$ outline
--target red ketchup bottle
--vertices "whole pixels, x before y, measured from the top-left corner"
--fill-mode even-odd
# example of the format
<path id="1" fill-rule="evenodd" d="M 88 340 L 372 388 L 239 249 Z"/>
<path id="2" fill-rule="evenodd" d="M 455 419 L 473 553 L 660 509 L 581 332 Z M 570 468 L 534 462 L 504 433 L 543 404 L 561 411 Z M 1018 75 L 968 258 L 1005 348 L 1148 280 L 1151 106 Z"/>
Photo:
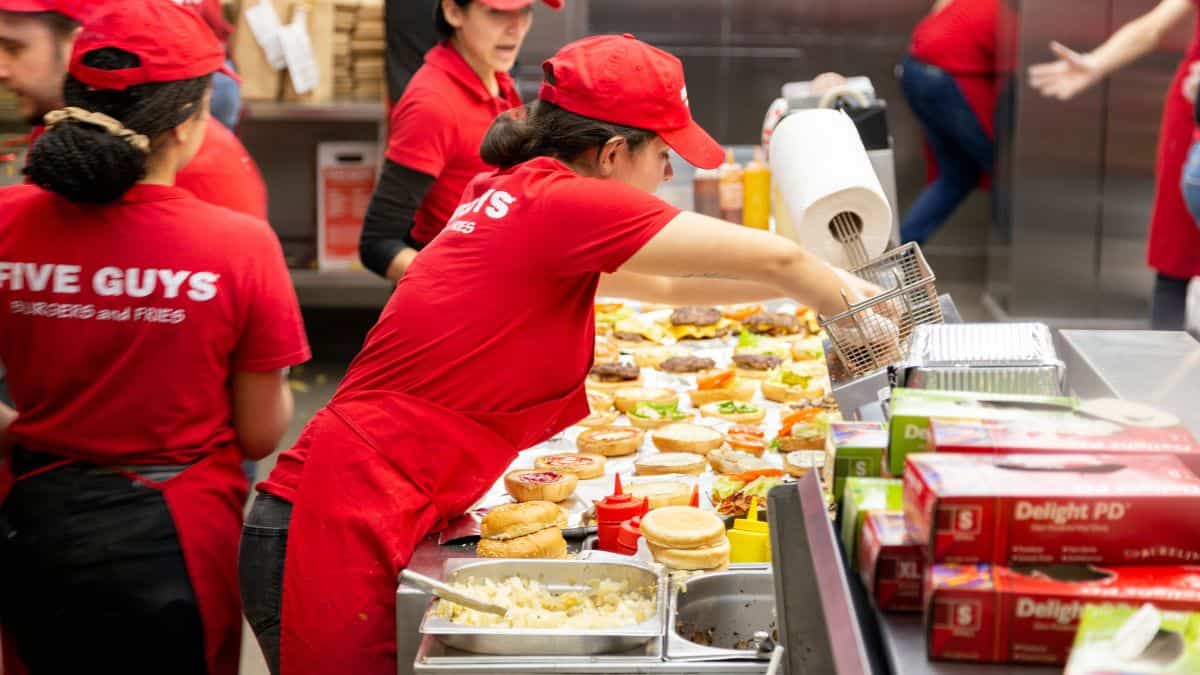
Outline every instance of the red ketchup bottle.
<path id="1" fill-rule="evenodd" d="M 643 498 L 640 514 L 630 519 L 625 521 L 620 525 L 617 541 L 617 553 L 632 556 L 637 554 L 637 542 L 641 537 L 640 528 L 641 520 L 648 511 L 648 498 Z"/>
<path id="2" fill-rule="evenodd" d="M 614 492 L 596 503 L 598 545 L 601 550 L 612 552 L 619 552 L 618 545 L 618 534 L 622 523 L 638 515 L 643 505 L 631 495 L 623 493 L 619 473 L 614 479 Z"/>

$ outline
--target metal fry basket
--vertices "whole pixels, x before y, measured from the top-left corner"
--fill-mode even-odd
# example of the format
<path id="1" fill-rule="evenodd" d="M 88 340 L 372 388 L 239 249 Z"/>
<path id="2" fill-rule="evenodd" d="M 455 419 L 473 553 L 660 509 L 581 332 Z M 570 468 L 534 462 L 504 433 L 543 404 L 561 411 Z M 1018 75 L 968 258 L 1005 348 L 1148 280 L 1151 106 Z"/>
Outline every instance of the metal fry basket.
<path id="1" fill-rule="evenodd" d="M 852 377 L 860 377 L 901 361 L 907 356 L 914 329 L 918 325 L 944 322 L 935 284 L 936 278 L 916 243 L 908 243 L 886 253 L 871 262 L 850 270 L 854 274 L 883 288 L 883 294 L 857 304 L 847 303 L 848 311 L 820 320 L 844 367 Z"/>

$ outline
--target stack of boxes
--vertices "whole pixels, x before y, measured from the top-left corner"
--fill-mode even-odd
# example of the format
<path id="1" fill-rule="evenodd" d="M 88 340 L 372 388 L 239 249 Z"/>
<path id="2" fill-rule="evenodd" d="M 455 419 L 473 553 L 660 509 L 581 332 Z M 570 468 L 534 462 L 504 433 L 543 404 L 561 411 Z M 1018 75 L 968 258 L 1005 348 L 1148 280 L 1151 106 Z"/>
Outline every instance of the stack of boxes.
<path id="1" fill-rule="evenodd" d="M 382 0 L 337 0 L 334 10 L 334 53 L 333 92 L 336 100 L 381 101 L 386 95 L 385 53 L 386 49 L 384 10 Z"/>
<path id="2" fill-rule="evenodd" d="M 892 479 L 847 478 L 842 489 L 842 535 L 847 554 L 881 611 L 925 611 L 928 655 L 933 659 L 1059 665 L 1066 662 L 1087 603 L 1111 603 L 1134 607 L 1149 602 L 1164 610 L 1200 611 L 1200 481 L 1193 469 L 1200 466 L 1200 444 L 1170 416 L 1100 419 L 1076 399 L 896 389 L 893 393 L 890 438 L 884 470 Z"/>

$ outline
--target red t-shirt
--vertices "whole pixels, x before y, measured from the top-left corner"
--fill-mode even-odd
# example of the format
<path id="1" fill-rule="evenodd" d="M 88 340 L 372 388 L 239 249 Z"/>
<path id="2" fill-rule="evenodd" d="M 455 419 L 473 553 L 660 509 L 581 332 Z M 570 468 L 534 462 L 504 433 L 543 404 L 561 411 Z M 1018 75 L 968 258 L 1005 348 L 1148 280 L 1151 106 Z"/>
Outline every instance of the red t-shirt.
<path id="1" fill-rule="evenodd" d="M 351 365 L 334 398 L 371 392 L 401 392 L 465 414 L 515 412 L 568 395 L 584 381 L 593 359 L 594 299 L 601 272 L 613 273 L 680 212 L 650 193 L 614 181 L 582 177 L 555 159 L 539 158 L 510 169 L 481 176 L 467 188 L 461 205 L 445 230 L 418 256 L 399 283 L 362 350 Z M 275 471 L 259 488 L 291 501 L 305 457 L 303 448 L 281 453 Z"/>
<path id="2" fill-rule="evenodd" d="M 918 61 L 939 67 L 954 77 L 965 98 L 989 136 L 994 136 L 994 117 L 998 94 L 996 78 L 1001 68 L 997 58 L 997 47 L 999 24 L 999 0 L 955 0 L 939 11 L 924 18 L 914 29 L 909 53 Z"/>
<path id="3" fill-rule="evenodd" d="M 176 176 L 176 184 L 190 192 L 202 201 L 231 209 L 261 219 L 267 219 L 267 189 L 258 167 L 238 138 L 218 121 L 210 117 L 202 143 L 195 156 Z M 45 127 L 39 125 L 32 129 L 29 142 L 31 147 L 45 131 Z"/>
<path id="4" fill-rule="evenodd" d="M 430 242 L 445 225 L 469 182 L 479 174 L 494 169 L 480 158 L 480 147 L 486 131 L 500 113 L 521 105 L 512 80 L 506 73 L 496 73 L 500 96 L 493 96 L 458 52 L 446 41 L 432 48 L 425 56 L 425 63 L 413 76 L 400 100 L 392 109 L 386 158 L 413 170 L 432 176 L 435 180 L 415 216 L 411 237 L 422 244 Z"/>
<path id="5" fill-rule="evenodd" d="M 103 206 L 79 205 L 34 186 L 22 185 L 0 190 L 0 358 L 7 366 L 10 391 L 20 415 L 9 429 L 19 444 L 29 449 L 104 463 L 187 463 L 235 442 L 229 384 L 234 371 L 268 371 L 304 362 L 310 354 L 298 305 L 277 237 L 265 222 L 199 201 L 178 187 L 137 185 L 116 203 Z"/>
<path id="6" fill-rule="evenodd" d="M 195 157 L 176 175 L 176 185 L 187 190 L 203 201 L 221 206 L 262 219 L 267 219 L 267 189 L 258 167 L 236 135 L 217 120 L 210 117 L 203 142 Z"/>

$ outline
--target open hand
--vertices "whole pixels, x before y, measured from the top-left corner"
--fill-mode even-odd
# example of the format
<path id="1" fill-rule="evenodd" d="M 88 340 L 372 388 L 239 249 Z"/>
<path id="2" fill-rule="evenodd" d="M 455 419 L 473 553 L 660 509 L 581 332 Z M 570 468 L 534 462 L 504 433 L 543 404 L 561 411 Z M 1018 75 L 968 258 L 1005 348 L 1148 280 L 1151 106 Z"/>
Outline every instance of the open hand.
<path id="1" fill-rule="evenodd" d="M 1031 86 L 1044 96 L 1064 100 L 1070 99 L 1102 79 L 1102 74 L 1090 55 L 1078 53 L 1057 42 L 1051 42 L 1049 49 L 1058 57 L 1056 61 L 1033 65 L 1028 70 L 1028 77 Z"/>

